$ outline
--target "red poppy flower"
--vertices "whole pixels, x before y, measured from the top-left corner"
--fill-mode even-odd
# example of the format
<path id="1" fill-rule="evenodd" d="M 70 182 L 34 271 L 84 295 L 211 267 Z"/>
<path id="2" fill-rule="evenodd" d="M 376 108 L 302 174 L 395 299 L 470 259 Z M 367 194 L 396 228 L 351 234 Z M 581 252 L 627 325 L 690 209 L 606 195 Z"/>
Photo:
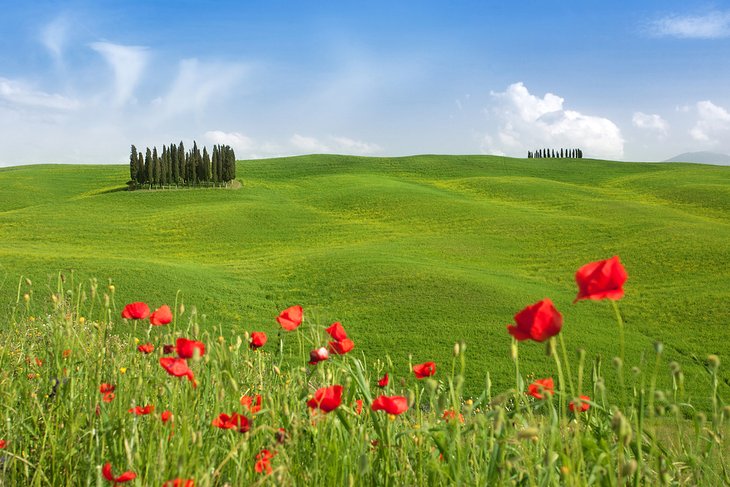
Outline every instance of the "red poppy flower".
<path id="1" fill-rule="evenodd" d="M 255 470 L 257 473 L 261 473 L 265 472 L 269 475 L 272 471 L 272 468 L 270 464 L 270 460 L 277 454 L 273 453 L 266 449 L 262 449 L 256 456 Z"/>
<path id="2" fill-rule="evenodd" d="M 335 322 L 329 327 L 325 330 L 333 339 L 337 341 L 341 341 L 347 338 L 347 335 L 343 327 L 340 322 Z"/>
<path id="3" fill-rule="evenodd" d="M 580 409 L 577 412 L 584 412 L 586 411 L 590 408 L 590 404 L 586 401 L 590 401 L 590 397 L 583 395 L 579 397 L 580 401 L 580 405 L 577 408 L 573 401 L 569 402 L 569 407 L 570 411 L 576 412 L 576 410 L 576 409 Z"/>
<path id="4" fill-rule="evenodd" d="M 627 279 L 627 273 L 621 263 L 618 256 L 615 256 L 610 259 L 589 263 L 581 267 L 574 276 L 579 287 L 579 291 L 573 303 L 585 299 L 597 300 L 606 299 L 616 300 L 621 299 L 624 295 L 623 285 Z"/>
<path id="5" fill-rule="evenodd" d="M 383 410 L 389 414 L 398 415 L 404 413 L 408 408 L 408 402 L 406 397 L 400 396 L 389 396 L 381 395 L 374 400 L 370 408 L 374 411 Z"/>
<path id="6" fill-rule="evenodd" d="M 155 347 L 152 343 L 148 343 L 140 345 L 137 347 L 138 351 L 139 351 L 143 353 L 148 354 L 153 352 Z"/>
<path id="7" fill-rule="evenodd" d="M 427 362 L 413 366 L 413 371 L 417 379 L 420 379 L 434 375 L 436 371 L 436 366 L 434 362 Z"/>
<path id="8" fill-rule="evenodd" d="M 133 319 L 138 320 L 147 318 L 150 314 L 150 310 L 147 304 L 143 302 L 134 302 L 126 305 L 122 313 L 122 317 L 126 319 Z"/>
<path id="9" fill-rule="evenodd" d="M 516 325 L 508 325 L 507 328 L 509 333 L 519 341 L 530 339 L 535 341 L 542 342 L 553 336 L 557 335 L 561 329 L 563 321 L 562 315 L 557 311 L 550 299 L 546 298 L 541 301 L 526 307 L 514 316 Z"/>
<path id="10" fill-rule="evenodd" d="M 283 444 L 287 441 L 288 437 L 286 430 L 283 428 L 278 428 L 277 432 L 275 434 L 275 438 L 278 444 Z"/>
<path id="11" fill-rule="evenodd" d="M 41 366 L 43 365 L 43 361 L 37 357 L 35 357 L 34 360 L 35 364 L 40 367 Z"/>
<path id="12" fill-rule="evenodd" d="M 308 401 L 307 404 L 312 409 L 318 408 L 327 413 L 337 408 L 341 403 L 341 399 L 343 388 L 341 385 L 336 385 L 329 387 L 321 388 L 316 391 L 313 398 Z"/>
<path id="13" fill-rule="evenodd" d="M 115 396 L 116 395 L 112 392 L 108 392 L 103 394 L 102 399 L 103 402 L 110 403 L 114 400 Z"/>
<path id="14" fill-rule="evenodd" d="M 132 480 L 136 478 L 136 474 L 130 470 L 126 472 L 115 478 L 112 472 L 112 468 L 111 463 L 108 462 L 103 466 L 102 471 L 103 475 L 108 481 L 116 483 L 124 483 Z"/>
<path id="15" fill-rule="evenodd" d="M 310 352 L 310 359 L 309 364 L 314 365 L 321 361 L 327 360 L 329 356 L 329 352 L 323 347 L 319 348 Z"/>
<path id="16" fill-rule="evenodd" d="M 355 410 L 356 414 L 360 415 L 362 413 L 363 405 L 363 400 L 361 399 L 357 399 L 355 402 Z"/>
<path id="17" fill-rule="evenodd" d="M 172 480 L 166 481 L 161 487 L 194 487 L 195 485 L 193 479 L 183 479 L 177 478 Z"/>
<path id="18" fill-rule="evenodd" d="M 62 353 L 63 358 L 67 358 L 72 354 L 72 350 L 70 349 L 64 349 Z"/>
<path id="19" fill-rule="evenodd" d="M 150 324 L 154 326 L 160 326 L 169 324 L 172 320 L 173 316 L 172 315 L 171 310 L 168 305 L 163 305 L 152 313 L 150 316 Z"/>
<path id="20" fill-rule="evenodd" d="M 198 352 L 198 356 L 201 357 L 205 354 L 205 345 L 199 341 L 189 340 L 185 338 L 178 338 L 176 342 L 176 349 L 178 357 L 186 359 L 189 358 L 193 358 L 197 349 Z"/>
<path id="21" fill-rule="evenodd" d="M 167 423 L 172 417 L 173 416 L 171 412 L 172 411 L 166 410 L 161 413 L 161 419 L 163 423 Z"/>
<path id="22" fill-rule="evenodd" d="M 196 384 L 192 370 L 188 366 L 186 360 L 181 358 L 163 357 L 159 360 L 161 366 L 171 375 L 178 377 L 186 377 L 193 383 L 194 387 Z"/>
<path id="23" fill-rule="evenodd" d="M 163 354 L 166 355 L 171 354 L 176 352 L 176 349 L 174 345 L 168 344 L 164 344 L 163 347 Z"/>
<path id="24" fill-rule="evenodd" d="M 6 440 L 2 439 L 0 439 L 0 449 L 4 449 L 7 445 L 7 444 Z"/>
<path id="25" fill-rule="evenodd" d="M 458 420 L 462 423 L 464 423 L 464 419 L 463 415 L 459 413 L 457 417 L 457 412 L 452 409 L 449 410 L 446 410 L 443 412 L 442 419 L 448 420 L 455 419 L 458 417 Z"/>
<path id="26" fill-rule="evenodd" d="M 230 416 L 222 412 L 218 417 L 213 420 L 212 425 L 222 429 L 235 429 L 242 433 L 249 432 L 251 425 L 251 421 L 246 416 L 234 412 Z"/>
<path id="27" fill-rule="evenodd" d="M 267 341 L 267 337 L 266 333 L 262 332 L 251 332 L 250 348 L 254 350 L 263 347 Z"/>
<path id="28" fill-rule="evenodd" d="M 303 317 L 303 311 L 302 306 L 296 305 L 288 308 L 280 313 L 276 319 L 283 328 L 288 331 L 291 331 L 295 329 L 301 324 Z"/>
<path id="29" fill-rule="evenodd" d="M 135 407 L 128 410 L 128 412 L 133 414 L 136 415 L 147 415 L 153 412 L 154 408 L 154 405 L 147 405 L 145 406 L 135 406 Z"/>
<path id="30" fill-rule="evenodd" d="M 114 392 L 115 390 L 115 385 L 104 383 L 103 382 L 100 386 L 100 393 L 104 394 L 107 393 Z"/>
<path id="31" fill-rule="evenodd" d="M 385 388 L 389 383 L 389 377 L 387 373 L 378 381 L 378 387 Z"/>
<path id="32" fill-rule="evenodd" d="M 330 352 L 339 355 L 343 355 L 349 352 L 354 348 L 354 344 L 352 340 L 346 338 L 340 341 L 329 342 L 329 348 Z"/>
<path id="33" fill-rule="evenodd" d="M 550 395 L 554 395 L 554 382 L 552 378 L 547 378 L 545 379 L 539 379 L 534 382 L 528 386 L 527 394 L 531 395 L 537 399 L 541 400 L 545 397 L 544 394 L 549 393 Z"/>
<path id="34" fill-rule="evenodd" d="M 254 414 L 261 410 L 261 405 L 262 399 L 261 395 L 257 394 L 254 396 L 245 396 L 241 397 L 240 401 L 241 405 L 245 407 L 248 411 Z"/>

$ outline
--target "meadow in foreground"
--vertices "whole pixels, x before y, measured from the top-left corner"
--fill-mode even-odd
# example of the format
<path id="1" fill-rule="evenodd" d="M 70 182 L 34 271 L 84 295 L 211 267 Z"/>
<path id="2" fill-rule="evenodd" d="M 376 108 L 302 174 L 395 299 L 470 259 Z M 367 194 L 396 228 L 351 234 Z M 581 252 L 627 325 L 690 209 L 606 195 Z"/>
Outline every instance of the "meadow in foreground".
<path id="1" fill-rule="evenodd" d="M 281 331 L 272 337 L 251 328 L 230 333 L 199 329 L 197 312 L 179 305 L 160 305 L 153 313 L 146 303 L 136 302 L 117 309 L 114 284 L 102 289 L 95 281 L 69 288 L 61 277 L 42 315 L 30 295 L 31 281 L 19 282 L 16 309 L 3 335 L 0 351 L 0 392 L 4 416 L 0 431 L 0 483 L 11 485 L 161 485 L 166 486 L 352 484 L 405 485 L 717 485 L 730 483 L 726 462 L 730 409 L 718 394 L 719 357 L 707 357 L 709 410 L 699 411 L 684 402 L 681 365 L 670 363 L 671 390 L 656 387 L 663 346 L 659 342 L 640 364 L 624 363 L 624 329 L 616 301 L 622 297 L 626 273 L 617 257 L 584 265 L 575 274 L 579 289 L 576 300 L 610 300 L 616 312 L 616 356 L 610 364 L 586 360 L 587 350 L 569 358 L 562 333 L 563 317 L 548 298 L 521 309 L 503 335 L 514 364 L 514 388 L 493 392 L 489 373 L 478 398 L 462 395 L 468 350 L 464 342 L 455 343 L 451 363 L 430 362 L 431 350 L 413 350 L 410 369 L 395 368 L 387 356 L 372 361 L 357 353 L 358 336 L 350 336 L 340 322 L 325 326 L 310 321 L 301 306 L 293 305 L 276 316 Z M 531 372 L 519 368 L 519 347 L 539 347 L 541 342 L 554 363 L 554 376 L 525 380 Z M 603 368 L 614 367 L 625 388 L 607 391 L 603 380 Z M 293 342 L 298 354 L 284 354 L 285 342 Z"/>

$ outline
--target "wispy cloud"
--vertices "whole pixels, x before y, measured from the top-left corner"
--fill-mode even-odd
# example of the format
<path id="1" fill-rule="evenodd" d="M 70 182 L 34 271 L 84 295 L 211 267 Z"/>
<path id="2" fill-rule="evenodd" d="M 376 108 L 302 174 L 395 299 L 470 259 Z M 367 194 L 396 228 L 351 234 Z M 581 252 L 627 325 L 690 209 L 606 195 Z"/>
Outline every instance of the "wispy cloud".
<path id="1" fill-rule="evenodd" d="M 0 97 L 11 105 L 44 109 L 61 110 L 65 111 L 78 109 L 81 105 L 78 100 L 58 94 L 52 94 L 37 90 L 21 81 L 4 78 L 0 77 Z"/>
<path id="2" fill-rule="evenodd" d="M 577 111 L 564 109 L 564 98 L 548 92 L 541 98 L 531 94 L 521 81 L 511 85 L 503 92 L 491 92 L 494 103 L 487 111 L 497 123 L 496 133 L 488 133 L 483 137 L 482 150 L 487 153 L 506 154 L 523 157 L 528 150 L 544 147 L 577 147 L 583 149 L 587 156 L 616 159 L 622 159 L 624 142 L 620 129 L 612 121 L 607 118 L 583 114 Z"/>
<path id="3" fill-rule="evenodd" d="M 654 132 L 664 136 L 668 133 L 669 125 L 667 121 L 657 114 L 646 114 L 642 112 L 634 112 L 632 119 L 632 123 L 634 127 Z"/>
<path id="4" fill-rule="evenodd" d="M 118 106 L 122 105 L 131 98 L 149 59 L 149 53 L 147 48 L 139 46 L 129 46 L 105 42 L 94 42 L 89 46 L 94 50 L 101 54 L 112 69 L 114 73 L 114 104 Z"/>
<path id="5" fill-rule="evenodd" d="M 44 26 L 41 30 L 40 36 L 40 40 L 50 53 L 54 60 L 58 64 L 62 64 L 63 60 L 63 54 L 68 38 L 68 33 L 70 24 L 69 19 L 65 16 L 60 16 Z"/>
<path id="6" fill-rule="evenodd" d="M 730 112 L 724 108 L 715 104 L 708 100 L 697 102 L 696 109 L 697 107 L 698 120 L 690 132 L 691 137 L 695 140 L 701 142 L 718 143 L 717 137 L 721 135 L 725 137 L 730 133 Z"/>
<path id="7" fill-rule="evenodd" d="M 649 24 L 649 33 L 654 36 L 663 37 L 691 38 L 704 39 L 724 38 L 730 36 L 730 11 L 716 11 L 701 15 L 671 15 L 655 20 Z"/>

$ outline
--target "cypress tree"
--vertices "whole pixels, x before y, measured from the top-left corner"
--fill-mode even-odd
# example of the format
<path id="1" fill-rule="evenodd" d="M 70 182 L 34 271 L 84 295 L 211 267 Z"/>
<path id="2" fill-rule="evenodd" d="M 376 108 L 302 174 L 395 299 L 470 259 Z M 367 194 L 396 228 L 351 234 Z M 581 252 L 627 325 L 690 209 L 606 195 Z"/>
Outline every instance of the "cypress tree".
<path id="1" fill-rule="evenodd" d="M 172 173 L 171 180 L 176 186 L 179 182 L 179 169 L 177 157 L 177 148 L 174 143 L 170 145 L 170 161 Z"/>
<path id="2" fill-rule="evenodd" d="M 137 155 L 137 151 L 135 145 L 131 145 L 131 150 L 129 167 L 130 171 L 130 180 L 135 181 L 137 174 L 137 162 L 138 158 Z"/>
<path id="3" fill-rule="evenodd" d="M 203 153 L 203 164 L 205 171 L 204 180 L 209 183 L 212 182 L 212 174 L 211 161 L 208 153 L 206 148 L 204 146 Z"/>
<path id="4" fill-rule="evenodd" d="M 178 170 L 180 182 L 184 184 L 186 179 L 186 164 L 184 146 L 182 141 L 180 141 L 177 152 L 178 164 L 179 169 Z"/>
<path id="5" fill-rule="evenodd" d="M 217 169 L 218 161 L 218 150 L 217 145 L 214 145 L 212 150 L 211 163 L 211 178 L 214 183 L 218 183 L 218 167 Z"/>
<path id="6" fill-rule="evenodd" d="M 152 157 L 153 165 L 153 175 L 152 182 L 157 186 L 160 182 L 160 177 L 161 169 L 160 162 L 157 151 L 156 147 L 153 147 Z"/>
<path id="7" fill-rule="evenodd" d="M 145 177 L 144 162 L 144 158 L 142 152 L 139 152 L 138 155 L 137 165 L 136 180 L 139 185 L 143 184 Z"/>
<path id="8" fill-rule="evenodd" d="M 161 176 L 160 181 L 163 186 L 169 184 L 169 175 L 170 169 L 169 158 L 169 154 L 166 146 L 163 145 L 163 149 L 161 161 Z"/>
<path id="9" fill-rule="evenodd" d="M 146 151 L 145 162 L 145 166 L 146 182 L 151 186 L 153 179 L 153 171 L 152 152 L 148 147 Z"/>
<path id="10" fill-rule="evenodd" d="M 229 173 L 230 179 L 231 181 L 235 179 L 236 177 L 236 160 L 235 153 L 233 149 L 234 148 L 229 147 L 230 159 L 230 166 Z"/>

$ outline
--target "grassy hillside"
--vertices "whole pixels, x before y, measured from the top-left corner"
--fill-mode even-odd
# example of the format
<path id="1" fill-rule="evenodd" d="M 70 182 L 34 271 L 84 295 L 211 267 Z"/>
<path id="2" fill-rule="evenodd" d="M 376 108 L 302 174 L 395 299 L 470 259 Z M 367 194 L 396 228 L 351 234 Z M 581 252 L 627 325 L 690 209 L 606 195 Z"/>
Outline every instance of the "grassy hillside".
<path id="1" fill-rule="evenodd" d="M 712 352 L 730 363 L 730 168 L 685 164 L 642 164 L 581 160 L 525 160 L 483 156 L 421 156 L 402 158 L 367 158 L 315 155 L 302 157 L 238 162 L 241 190 L 121 191 L 129 173 L 126 166 L 37 166 L 0 169 L 0 306 L 5 317 L 16 298 L 19 275 L 32 279 L 33 302 L 47 301 L 60 269 L 80 283 L 94 276 L 104 283 L 111 277 L 117 288 L 116 304 L 143 299 L 155 305 L 174 302 L 176 290 L 205 317 L 206 326 L 224 329 L 278 331 L 273 317 L 290 304 L 303 304 L 307 318 L 323 325 L 342 320 L 360 352 L 373 359 L 389 354 L 397 364 L 434 360 L 446 368 L 452 343 L 465 339 L 469 364 L 466 391 L 482 389 L 487 369 L 496 386 L 513 384 L 505 327 L 522 307 L 550 296 L 565 318 L 564 332 L 569 349 L 586 348 L 589 359 L 601 353 L 606 370 L 616 350 L 616 325 L 606 302 L 571 303 L 577 292 L 572 275 L 584 263 L 619 254 L 630 276 L 620 305 L 626 319 L 628 365 L 641 365 L 643 353 L 651 360 L 653 341 L 665 342 L 665 358 L 683 363 L 690 395 L 699 384 L 706 391 L 705 357 Z M 520 349 L 523 372 L 539 378 L 554 372 L 540 345 L 528 344 Z M 730 375 L 724 368 L 724 395 L 730 397 Z"/>

